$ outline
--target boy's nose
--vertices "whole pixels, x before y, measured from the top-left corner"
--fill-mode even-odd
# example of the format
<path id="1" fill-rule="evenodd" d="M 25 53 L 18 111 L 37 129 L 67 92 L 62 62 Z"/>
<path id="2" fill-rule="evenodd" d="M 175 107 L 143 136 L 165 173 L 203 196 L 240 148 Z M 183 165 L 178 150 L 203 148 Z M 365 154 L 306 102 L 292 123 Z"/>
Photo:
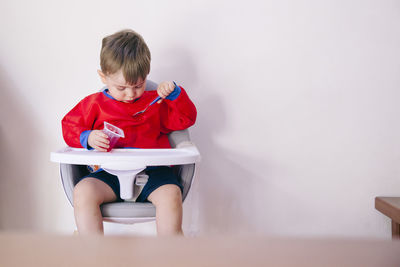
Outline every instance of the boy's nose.
<path id="1" fill-rule="evenodd" d="M 130 89 L 128 89 L 126 95 L 129 97 L 134 97 L 135 93 L 134 94 L 134 90 Z"/>

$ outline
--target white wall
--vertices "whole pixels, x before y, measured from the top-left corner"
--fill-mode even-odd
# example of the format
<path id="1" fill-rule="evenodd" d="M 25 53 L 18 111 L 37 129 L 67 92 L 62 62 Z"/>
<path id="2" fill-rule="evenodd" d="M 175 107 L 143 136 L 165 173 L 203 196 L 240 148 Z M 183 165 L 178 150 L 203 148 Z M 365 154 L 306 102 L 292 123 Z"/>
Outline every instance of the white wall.
<path id="1" fill-rule="evenodd" d="M 64 114 L 83 97 L 97 90 L 101 84 L 96 74 L 101 38 L 123 28 L 133 28 L 142 34 L 151 49 L 153 58 L 150 78 L 156 81 L 175 79 L 186 88 L 198 108 L 198 123 L 190 130 L 203 158 L 193 193 L 185 205 L 185 230 L 202 234 L 261 234 L 282 235 L 390 237 L 389 220 L 374 210 L 374 197 L 378 195 L 400 195 L 400 127 L 398 121 L 399 107 L 400 63 L 400 7 L 397 1 L 327 1 L 306 0 L 270 1 L 80 1 L 19 1 L 3 0 L 0 4 L 0 66 L 1 110 L 0 140 L 1 162 L 0 191 L 0 230 L 21 230 L 69 233 L 74 229 L 73 212 L 62 191 L 57 165 L 49 161 L 49 152 L 64 145 L 61 134 L 60 121 Z M 151 232 L 155 225 L 130 227 Z M 116 225 L 111 231 L 122 231 Z"/>

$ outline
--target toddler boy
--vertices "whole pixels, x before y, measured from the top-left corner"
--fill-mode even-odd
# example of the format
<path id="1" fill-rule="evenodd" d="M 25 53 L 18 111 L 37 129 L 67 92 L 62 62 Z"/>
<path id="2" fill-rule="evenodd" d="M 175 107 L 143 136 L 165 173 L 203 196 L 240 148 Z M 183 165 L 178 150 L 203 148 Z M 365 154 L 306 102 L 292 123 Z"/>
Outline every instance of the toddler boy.
<path id="1" fill-rule="evenodd" d="M 108 137 L 102 131 L 105 121 L 119 127 L 124 131 L 125 137 L 118 140 L 116 147 L 143 148 L 171 148 L 167 135 L 172 131 L 185 129 L 193 125 L 196 119 L 196 108 L 183 88 L 170 81 L 161 82 L 155 91 L 145 91 L 147 76 L 150 70 L 150 52 L 142 37 L 132 30 L 124 30 L 103 38 L 100 59 L 101 70 L 97 71 L 106 87 L 103 91 L 89 95 L 79 102 L 62 120 L 63 138 L 69 146 L 106 151 L 109 147 Z M 145 169 L 149 179 L 136 201 L 141 202 L 150 201 L 155 205 L 157 230 L 158 235 L 182 235 L 182 186 L 170 167 L 160 166 Z M 100 169 L 82 178 L 75 186 L 73 196 L 75 221 L 80 234 L 104 234 L 100 204 L 108 202 L 121 201 L 119 195 L 120 191 L 118 178 Z M 147 107 L 158 95 L 162 99 L 147 109 L 144 113 L 132 116 Z"/>

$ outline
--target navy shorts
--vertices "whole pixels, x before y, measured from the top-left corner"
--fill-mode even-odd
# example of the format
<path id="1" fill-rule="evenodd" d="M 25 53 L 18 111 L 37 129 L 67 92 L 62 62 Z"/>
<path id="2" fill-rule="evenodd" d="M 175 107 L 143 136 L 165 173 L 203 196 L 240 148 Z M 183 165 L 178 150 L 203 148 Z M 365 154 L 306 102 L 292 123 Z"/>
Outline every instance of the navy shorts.
<path id="1" fill-rule="evenodd" d="M 155 190 L 159 187 L 163 185 L 170 184 L 174 184 L 178 186 L 183 193 L 183 187 L 179 181 L 178 177 L 173 171 L 171 167 L 163 166 L 158 166 L 156 167 L 150 167 L 146 168 L 145 172 L 149 177 L 148 181 L 144 186 L 142 191 L 136 200 L 136 202 L 148 202 L 147 197 Z M 120 185 L 117 176 L 111 174 L 101 169 L 97 171 L 89 174 L 81 179 L 88 178 L 94 178 L 98 179 L 102 181 L 111 187 L 117 197 L 117 201 L 123 201 L 120 197 Z"/>

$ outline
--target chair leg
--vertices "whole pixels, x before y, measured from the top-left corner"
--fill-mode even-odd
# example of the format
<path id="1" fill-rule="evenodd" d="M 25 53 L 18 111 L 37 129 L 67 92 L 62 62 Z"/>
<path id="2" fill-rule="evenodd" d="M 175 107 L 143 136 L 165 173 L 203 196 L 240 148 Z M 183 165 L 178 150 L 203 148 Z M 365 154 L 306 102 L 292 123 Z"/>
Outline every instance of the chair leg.
<path id="1" fill-rule="evenodd" d="M 392 239 L 400 239 L 400 224 L 392 220 Z"/>

